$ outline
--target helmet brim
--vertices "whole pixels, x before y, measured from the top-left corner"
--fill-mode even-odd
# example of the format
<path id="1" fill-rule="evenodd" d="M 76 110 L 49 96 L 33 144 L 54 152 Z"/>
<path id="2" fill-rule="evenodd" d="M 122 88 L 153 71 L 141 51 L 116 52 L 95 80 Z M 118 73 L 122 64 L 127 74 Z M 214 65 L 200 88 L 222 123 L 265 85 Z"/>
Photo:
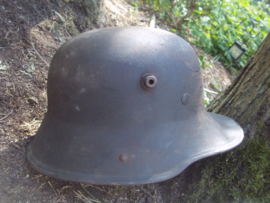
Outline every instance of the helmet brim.
<path id="1" fill-rule="evenodd" d="M 200 159 L 224 152 L 237 146 L 242 142 L 244 135 L 242 128 L 234 120 L 224 116 L 212 113 L 202 112 L 201 115 L 192 118 L 169 122 L 159 126 L 136 126 L 132 129 L 128 127 L 114 128 L 107 128 L 103 126 L 88 126 L 62 122 L 51 116 L 47 113 L 37 134 L 26 148 L 26 158 L 33 168 L 42 173 L 49 176 L 65 180 L 93 184 L 112 185 L 119 184 L 123 185 L 144 184 L 162 181 L 176 176 L 192 163 Z"/>

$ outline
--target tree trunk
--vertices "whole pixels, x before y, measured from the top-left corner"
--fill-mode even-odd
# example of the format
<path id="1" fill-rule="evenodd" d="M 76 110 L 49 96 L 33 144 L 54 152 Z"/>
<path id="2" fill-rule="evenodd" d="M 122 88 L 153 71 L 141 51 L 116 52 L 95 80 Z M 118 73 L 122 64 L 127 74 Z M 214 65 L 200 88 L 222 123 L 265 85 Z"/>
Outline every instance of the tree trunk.
<path id="1" fill-rule="evenodd" d="M 270 115 L 269 103 L 270 89 L 270 32 L 255 54 L 249 61 L 238 76 L 234 81 L 232 85 L 229 87 L 213 101 L 207 109 L 209 111 L 225 115 L 234 119 L 240 124 L 245 131 L 245 134 L 247 137 L 252 139 L 256 132 L 256 128 L 258 124 L 258 121 L 262 122 L 266 122 Z"/>
<path id="2" fill-rule="evenodd" d="M 86 16 L 88 16 L 91 20 L 92 21 L 96 19 L 97 19 L 97 18 L 101 11 L 101 8 L 103 4 L 103 0 L 74 0 L 74 3 L 79 5 L 84 9 Z"/>
<path id="3" fill-rule="evenodd" d="M 180 20 L 179 18 L 176 24 L 177 24 L 176 26 L 178 30 L 178 32 L 181 36 L 182 30 L 182 25 L 184 24 L 185 20 L 191 16 L 193 12 L 197 7 L 197 0 L 186 0 L 186 2 L 187 12 L 185 16 L 183 16 Z M 173 16 L 173 12 L 171 12 L 172 14 Z M 173 21 L 174 23 L 174 19 L 172 19 Z M 174 7 L 173 5 L 172 8 Z"/>
<path id="4" fill-rule="evenodd" d="M 243 143 L 237 148 L 226 153 L 199 161 L 191 165 L 187 169 L 174 179 L 161 183 L 165 189 L 163 194 L 167 202 L 233 202 L 249 201 L 260 202 L 270 202 L 269 190 L 270 166 L 270 149 L 268 145 L 270 138 L 270 32 L 257 51 L 242 70 L 231 86 L 218 96 L 209 106 L 206 110 L 216 113 L 225 115 L 237 121 L 243 127 L 245 134 L 245 138 Z"/>

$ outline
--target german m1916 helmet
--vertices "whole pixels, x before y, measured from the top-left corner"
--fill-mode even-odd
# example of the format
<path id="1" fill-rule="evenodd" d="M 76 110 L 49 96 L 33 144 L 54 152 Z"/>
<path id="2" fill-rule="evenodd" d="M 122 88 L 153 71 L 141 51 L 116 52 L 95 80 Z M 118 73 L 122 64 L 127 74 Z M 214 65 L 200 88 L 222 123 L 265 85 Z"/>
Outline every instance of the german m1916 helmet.
<path id="1" fill-rule="evenodd" d="M 241 128 L 233 119 L 220 115 L 206 112 L 204 105 L 202 75 L 198 59 L 190 45 L 177 35 L 162 30 L 138 27 L 123 27 L 119 28 L 109 28 L 91 31 L 79 35 L 69 40 L 57 51 L 52 60 L 48 77 L 48 111 L 36 135 L 26 148 L 27 161 L 38 171 L 49 176 L 65 180 L 96 184 L 141 184 L 162 181 L 176 176 L 192 163 L 200 159 L 226 151 L 238 145 L 243 140 L 243 132 Z"/>

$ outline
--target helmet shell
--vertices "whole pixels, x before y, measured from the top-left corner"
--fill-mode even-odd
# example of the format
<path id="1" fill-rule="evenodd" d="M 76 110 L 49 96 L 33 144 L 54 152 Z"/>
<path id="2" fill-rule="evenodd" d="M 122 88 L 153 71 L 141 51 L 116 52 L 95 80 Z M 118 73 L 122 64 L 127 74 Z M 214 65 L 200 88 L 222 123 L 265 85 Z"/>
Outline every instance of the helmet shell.
<path id="1" fill-rule="evenodd" d="M 236 146 L 243 140 L 243 132 L 240 126 L 230 118 L 218 114 L 207 113 L 204 107 L 202 75 L 198 59 L 192 48 L 186 41 L 174 34 L 162 30 L 138 27 L 119 27 L 90 31 L 79 35 L 66 42 L 56 53 L 51 63 L 48 79 L 48 111 L 35 137 L 29 144 L 26 151 L 27 159 L 34 168 L 47 175 L 61 179 L 94 184 L 141 184 L 162 181 L 177 175 L 189 165 L 199 159 L 223 152 Z"/>

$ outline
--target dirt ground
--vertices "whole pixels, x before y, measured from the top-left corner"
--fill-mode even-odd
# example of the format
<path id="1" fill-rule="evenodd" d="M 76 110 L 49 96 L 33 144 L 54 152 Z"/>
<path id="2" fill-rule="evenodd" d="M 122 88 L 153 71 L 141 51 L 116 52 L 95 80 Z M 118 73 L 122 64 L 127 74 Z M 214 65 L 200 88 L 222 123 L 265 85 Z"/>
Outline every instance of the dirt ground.
<path id="1" fill-rule="evenodd" d="M 38 1 L 32 0 L 0 0 L 0 114 L 0 203 L 19 202 L 23 203 L 40 202 L 122 202 L 159 203 L 168 201 L 163 199 L 162 192 L 163 188 L 162 184 L 154 184 L 134 186 L 99 186 L 62 181 L 45 176 L 32 169 L 25 160 L 24 150 L 26 145 L 35 134 L 42 120 L 47 109 L 47 99 L 46 95 L 47 75 L 50 62 L 55 52 L 63 43 L 79 33 L 98 28 L 120 26 L 149 26 L 151 15 L 122 0 L 105 0 L 99 7 L 99 12 L 92 14 L 90 10 L 84 8 L 84 0 L 42 0 Z M 208 93 L 210 97 L 215 96 L 217 92 L 226 88 L 231 82 L 232 77 L 228 74 L 219 62 L 210 62 L 214 58 L 193 46 L 198 55 L 204 55 L 209 63 L 203 72 L 205 88 L 213 92 Z M 157 20 L 156 24 L 159 28 L 169 30 L 167 26 Z M 180 192 L 175 195 L 181 196 Z"/>

